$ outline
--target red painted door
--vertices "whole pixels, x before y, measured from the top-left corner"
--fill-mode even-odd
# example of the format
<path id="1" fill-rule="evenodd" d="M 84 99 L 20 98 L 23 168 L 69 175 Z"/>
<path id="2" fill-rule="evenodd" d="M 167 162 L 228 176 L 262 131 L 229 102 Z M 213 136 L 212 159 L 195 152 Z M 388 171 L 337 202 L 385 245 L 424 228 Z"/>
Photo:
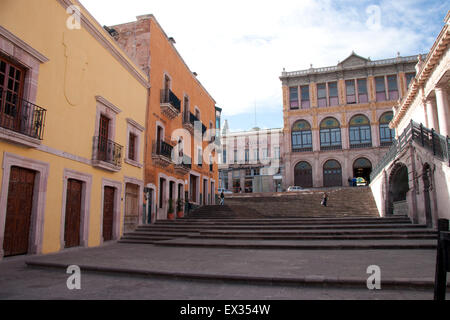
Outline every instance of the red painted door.
<path id="1" fill-rule="evenodd" d="M 5 226 L 3 249 L 4 249 L 4 256 L 10 256 L 24 254 L 28 253 L 31 219 L 33 204 L 33 195 L 36 172 L 31 170 L 17 167 L 12 167 L 11 169 L 8 193 L 7 208 Z"/>
<path id="2" fill-rule="evenodd" d="M 65 234 L 64 232 L 65 246 L 66 248 L 80 246 L 81 215 L 82 188 L 82 182 L 73 179 L 69 179 L 67 189 L 66 211 L 65 222 Z"/>
<path id="3" fill-rule="evenodd" d="M 113 239 L 113 227 L 114 207 L 115 189 L 112 187 L 107 187 L 107 185 L 104 189 L 104 194 L 103 217 L 103 240 L 108 241 Z"/>

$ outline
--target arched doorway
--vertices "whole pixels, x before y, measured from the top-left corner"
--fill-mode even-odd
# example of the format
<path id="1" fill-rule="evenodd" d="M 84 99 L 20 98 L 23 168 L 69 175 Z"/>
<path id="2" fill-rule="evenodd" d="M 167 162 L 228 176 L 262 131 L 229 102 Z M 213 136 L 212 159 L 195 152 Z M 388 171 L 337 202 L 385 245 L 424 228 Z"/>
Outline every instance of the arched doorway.
<path id="1" fill-rule="evenodd" d="M 312 168 L 311 166 L 308 162 L 302 161 L 295 166 L 294 173 L 294 180 L 295 186 L 305 187 L 306 188 L 313 187 L 312 174 Z"/>
<path id="2" fill-rule="evenodd" d="M 423 167 L 423 171 L 422 175 L 424 187 L 424 203 L 425 213 L 426 223 L 428 227 L 431 227 L 433 223 L 432 218 L 430 194 L 431 182 L 431 178 L 432 172 L 430 167 L 428 163 L 425 163 Z"/>
<path id="3" fill-rule="evenodd" d="M 370 175 L 372 171 L 372 163 L 366 158 L 359 158 L 354 162 L 353 167 L 353 177 L 357 178 L 361 177 L 365 179 L 369 185 L 370 181 Z"/>
<path id="4" fill-rule="evenodd" d="M 389 193 L 388 214 L 407 214 L 407 209 L 406 196 L 409 189 L 409 185 L 408 170 L 406 166 L 402 163 L 398 163 L 391 172 L 389 182 Z"/>
<path id="5" fill-rule="evenodd" d="M 342 170 L 341 166 L 339 162 L 335 160 L 329 160 L 324 164 L 323 169 L 323 181 L 324 187 L 342 186 Z"/>

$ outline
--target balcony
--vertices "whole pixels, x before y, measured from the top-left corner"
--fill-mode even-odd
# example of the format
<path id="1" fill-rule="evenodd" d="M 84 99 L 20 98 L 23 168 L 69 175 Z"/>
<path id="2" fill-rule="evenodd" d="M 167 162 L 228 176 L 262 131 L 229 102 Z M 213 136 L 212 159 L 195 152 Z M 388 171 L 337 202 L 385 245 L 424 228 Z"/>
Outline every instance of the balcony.
<path id="1" fill-rule="evenodd" d="M 308 152 L 312 152 L 313 150 L 312 146 L 310 147 L 293 147 L 292 150 L 293 153 Z"/>
<path id="2" fill-rule="evenodd" d="M 190 171 L 192 167 L 192 162 L 191 158 L 185 155 L 183 155 L 183 156 L 180 163 L 176 163 L 174 167 L 175 171 L 179 174 L 184 175 L 190 172 Z"/>
<path id="3" fill-rule="evenodd" d="M 392 146 L 393 142 L 392 140 L 387 141 L 387 140 L 385 141 L 381 141 L 380 143 L 380 147 L 388 147 Z"/>
<path id="4" fill-rule="evenodd" d="M 162 89 L 160 95 L 160 104 L 162 113 L 167 116 L 171 120 L 175 118 L 180 114 L 181 110 L 181 102 L 175 94 L 169 89 Z"/>
<path id="5" fill-rule="evenodd" d="M 204 135 L 207 130 L 207 127 L 202 123 L 200 121 L 194 114 L 190 113 L 186 114 L 184 114 L 183 121 L 183 127 L 187 130 L 192 134 L 194 134 L 195 124 L 196 122 L 200 122 L 202 126 L 202 135 Z"/>
<path id="6" fill-rule="evenodd" d="M 43 139 L 45 120 L 46 114 L 46 110 L 32 103 L 20 98 L 15 94 L 8 91 L 4 91 L 0 90 L 0 138 L 29 147 L 37 147 Z"/>
<path id="7" fill-rule="evenodd" d="M 152 158 L 155 164 L 161 167 L 166 167 L 172 164 L 172 154 L 173 146 L 167 142 L 162 140 L 160 141 L 153 141 L 152 146 Z"/>
<path id="8" fill-rule="evenodd" d="M 110 140 L 97 136 L 93 137 L 93 156 L 92 163 L 93 161 L 93 166 L 101 168 L 109 171 L 116 172 L 120 171 L 122 164 L 122 160 L 123 146 L 120 145 Z"/>
<path id="9" fill-rule="evenodd" d="M 321 151 L 336 150 L 342 150 L 342 145 L 340 144 L 338 145 L 321 145 L 320 149 Z"/>
<path id="10" fill-rule="evenodd" d="M 364 143 L 352 143 L 351 141 L 350 148 L 350 149 L 354 149 L 367 148 L 371 148 L 372 146 L 372 142 Z"/>

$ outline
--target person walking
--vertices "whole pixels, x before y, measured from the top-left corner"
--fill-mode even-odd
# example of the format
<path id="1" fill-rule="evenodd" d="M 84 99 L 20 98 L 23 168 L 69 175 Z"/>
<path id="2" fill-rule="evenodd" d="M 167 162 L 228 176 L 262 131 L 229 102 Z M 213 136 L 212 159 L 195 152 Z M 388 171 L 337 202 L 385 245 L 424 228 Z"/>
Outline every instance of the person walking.
<path id="1" fill-rule="evenodd" d="M 321 203 L 321 205 L 326 207 L 327 205 L 328 198 L 328 194 L 325 192 L 323 195 Z"/>
<path id="2" fill-rule="evenodd" d="M 223 190 L 220 195 L 220 205 L 224 205 L 224 195 Z"/>

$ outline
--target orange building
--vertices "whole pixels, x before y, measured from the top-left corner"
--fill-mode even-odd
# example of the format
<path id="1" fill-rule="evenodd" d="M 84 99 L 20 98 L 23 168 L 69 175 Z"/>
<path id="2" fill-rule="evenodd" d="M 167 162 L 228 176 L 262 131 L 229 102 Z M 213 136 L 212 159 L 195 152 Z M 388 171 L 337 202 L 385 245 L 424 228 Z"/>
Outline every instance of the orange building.
<path id="1" fill-rule="evenodd" d="M 215 149 L 215 137 L 216 117 L 220 115 L 220 109 L 215 106 L 216 102 L 198 80 L 197 75 L 190 70 L 175 47 L 175 40 L 168 37 L 153 15 L 138 16 L 136 21 L 106 28 L 119 44 L 128 54 L 150 77 L 151 86 L 146 119 L 145 179 L 148 202 L 152 213 L 147 212 L 147 221 L 171 218 L 168 213 L 183 213 L 186 201 L 196 205 L 205 205 L 215 203 L 215 196 L 217 188 L 218 173 Z"/>

